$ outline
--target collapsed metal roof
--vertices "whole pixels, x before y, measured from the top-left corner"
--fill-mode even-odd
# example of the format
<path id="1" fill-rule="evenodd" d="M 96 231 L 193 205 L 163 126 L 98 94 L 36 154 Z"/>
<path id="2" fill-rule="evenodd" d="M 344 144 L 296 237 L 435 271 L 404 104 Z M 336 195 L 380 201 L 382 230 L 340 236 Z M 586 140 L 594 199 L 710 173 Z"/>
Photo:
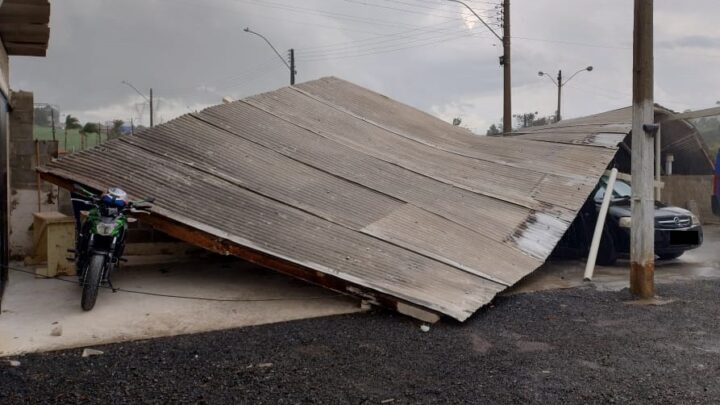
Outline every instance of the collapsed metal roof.
<path id="1" fill-rule="evenodd" d="M 137 135 L 116 139 L 91 150 L 75 153 L 39 169 L 44 178 L 66 187 L 75 182 L 98 190 L 119 185 L 132 196 L 156 196 L 155 212 L 144 221 L 182 240 L 222 253 L 236 255 L 269 268 L 433 322 L 440 313 L 463 321 L 500 292 L 538 268 L 552 251 L 616 153 L 616 145 L 627 135 L 628 127 L 601 123 L 583 131 L 582 140 L 498 138 L 480 136 L 363 88 L 333 77 L 320 79 L 186 115 Z"/>
<path id="2" fill-rule="evenodd" d="M 690 175 L 710 175 L 714 174 L 713 163 L 703 139 L 694 125 L 671 110 L 655 104 L 655 122 L 661 123 L 661 162 L 669 154 L 674 155 L 673 174 Z M 632 128 L 632 107 L 626 107 L 589 116 L 563 120 L 555 124 L 543 126 L 525 128 L 512 133 L 525 139 L 548 140 L 559 142 L 581 143 L 585 137 L 596 138 L 594 134 L 601 128 L 612 127 L 630 132 Z M 616 159 L 616 163 L 619 170 L 626 173 L 631 172 L 630 161 L 631 137 L 628 137 Z M 608 144 L 612 144 L 615 139 L 608 139 Z M 595 142 L 602 142 L 602 139 L 595 139 Z"/>

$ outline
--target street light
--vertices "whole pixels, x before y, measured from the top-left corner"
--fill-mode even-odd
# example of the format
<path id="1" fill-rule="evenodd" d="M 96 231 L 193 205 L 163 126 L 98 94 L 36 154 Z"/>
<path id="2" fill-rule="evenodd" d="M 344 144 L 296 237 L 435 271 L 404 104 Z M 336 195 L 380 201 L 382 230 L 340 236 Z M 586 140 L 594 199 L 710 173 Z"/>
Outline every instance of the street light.
<path id="1" fill-rule="evenodd" d="M 151 87 L 149 90 L 149 98 L 147 97 L 134 86 L 130 82 L 123 80 L 121 83 L 126 85 L 131 88 L 148 102 L 150 107 L 150 128 L 154 127 L 154 116 L 153 95 L 153 90 Z"/>
<path id="2" fill-rule="evenodd" d="M 281 60 L 286 67 L 290 70 L 290 84 L 293 85 L 295 84 L 295 74 L 296 76 L 294 53 L 294 49 L 289 49 L 289 54 L 290 64 L 286 61 L 272 44 L 266 37 L 256 32 L 249 29 L 249 27 L 245 27 L 244 31 L 255 35 L 263 39 L 271 48 L 275 53 Z"/>
<path id="3" fill-rule="evenodd" d="M 500 58 L 500 65 L 503 66 L 503 132 L 508 135 L 512 130 L 512 108 L 511 77 L 510 24 L 510 0 L 502 0 L 503 16 L 503 35 L 498 34 L 477 12 L 467 4 L 460 0 L 446 0 L 448 1 L 461 4 L 473 14 L 503 45 L 503 54 Z"/>
<path id="4" fill-rule="evenodd" d="M 556 116 L 556 122 L 559 122 L 561 119 L 561 93 L 562 87 L 575 77 L 578 73 L 585 71 L 591 72 L 593 69 L 592 65 L 587 67 L 579 70 L 571 75 L 567 80 L 563 81 L 562 76 L 562 70 L 558 71 L 557 81 L 550 76 L 549 74 L 542 71 L 537 72 L 539 77 L 546 76 L 550 80 L 557 86 L 558 90 L 558 94 Z"/>

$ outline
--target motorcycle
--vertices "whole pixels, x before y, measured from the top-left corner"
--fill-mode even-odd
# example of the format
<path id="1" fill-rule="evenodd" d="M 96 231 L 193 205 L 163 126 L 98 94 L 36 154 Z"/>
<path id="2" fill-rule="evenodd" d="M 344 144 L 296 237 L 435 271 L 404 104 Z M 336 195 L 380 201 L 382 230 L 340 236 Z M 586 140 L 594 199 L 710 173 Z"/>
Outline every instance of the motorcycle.
<path id="1" fill-rule="evenodd" d="M 83 310 L 90 311 L 94 307 L 100 286 L 106 286 L 115 291 L 111 281 L 111 276 L 119 267 L 123 255 L 129 222 L 135 222 L 135 218 L 128 215 L 142 213 L 149 214 L 154 198 L 146 198 L 135 201 L 128 201 L 126 192 L 119 188 L 111 188 L 99 197 L 92 192 L 85 189 L 80 186 L 75 186 L 75 196 L 71 199 L 76 212 L 77 227 L 75 249 L 69 251 L 74 254 L 74 258 L 80 285 L 83 289 L 82 293 L 81 306 Z M 87 214 L 83 220 L 80 215 L 80 207 L 87 208 Z"/>

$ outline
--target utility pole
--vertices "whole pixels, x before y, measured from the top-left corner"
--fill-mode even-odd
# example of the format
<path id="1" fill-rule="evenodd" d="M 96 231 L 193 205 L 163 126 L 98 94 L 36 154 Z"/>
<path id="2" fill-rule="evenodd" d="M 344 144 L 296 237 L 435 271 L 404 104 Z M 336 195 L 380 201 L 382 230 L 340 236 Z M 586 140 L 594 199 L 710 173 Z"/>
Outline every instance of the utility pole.
<path id="1" fill-rule="evenodd" d="M 632 177 L 631 254 L 630 285 L 631 293 L 642 299 L 652 298 L 654 294 L 654 197 L 653 193 L 654 147 L 653 137 L 657 134 L 659 128 L 654 122 L 653 88 L 654 82 L 653 41 L 653 0 L 634 0 L 633 79 L 633 116 L 631 161 Z"/>
<path id="2" fill-rule="evenodd" d="M 557 100 L 556 121 L 556 122 L 560 122 L 561 120 L 561 105 L 562 81 L 562 70 L 559 70 L 558 73 L 557 79 L 558 87 L 557 85 L 558 91 Z"/>
<path id="3" fill-rule="evenodd" d="M 54 116 L 55 116 L 54 112 L 55 112 L 53 107 L 51 105 L 50 110 L 51 116 L 52 134 L 52 138 L 54 142 L 56 139 L 55 124 L 55 120 Z"/>
<path id="4" fill-rule="evenodd" d="M 290 84 L 293 85 L 295 84 L 295 73 L 296 75 L 295 66 L 295 62 L 294 49 L 291 48 L 289 51 L 290 67 Z"/>
<path id="5" fill-rule="evenodd" d="M 588 71 L 589 72 L 593 70 L 592 66 L 587 67 L 579 70 L 573 74 L 567 79 L 563 82 L 562 70 L 558 70 L 557 80 L 553 79 L 549 74 L 539 70 L 538 74 L 540 77 L 545 76 L 557 86 L 558 92 L 557 100 L 556 121 L 558 123 L 561 119 L 561 105 L 562 87 L 575 77 L 578 74 L 584 71 Z"/>
<path id="6" fill-rule="evenodd" d="M 153 90 L 154 89 L 150 88 L 149 93 L 149 98 L 150 118 L 150 128 L 154 127 L 154 115 L 153 96 Z"/>
<path id="7" fill-rule="evenodd" d="M 501 60 L 501 64 L 504 69 L 504 90 L 503 95 L 504 99 L 503 110 L 503 130 L 504 134 L 510 134 L 512 131 L 512 123 L 511 78 L 511 45 L 510 14 L 510 0 L 503 0 L 503 36 L 502 40 L 503 44 L 503 56 Z"/>
<path id="8" fill-rule="evenodd" d="M 502 9 L 503 7 L 503 35 L 502 37 L 483 20 L 481 16 L 476 13 L 469 5 L 460 0 L 446 0 L 461 4 L 474 14 L 477 19 L 503 44 L 503 54 L 499 60 L 500 64 L 504 69 L 503 107 L 503 134 L 506 135 L 512 132 L 512 113 L 511 90 L 511 52 L 510 41 L 511 37 L 510 24 L 510 0 L 503 0 Z"/>
<path id="9" fill-rule="evenodd" d="M 293 85 L 295 84 L 295 76 L 296 74 L 294 54 L 294 49 L 289 49 L 289 55 L 290 63 L 286 60 L 282 56 L 272 44 L 266 37 L 246 27 L 242 31 L 253 34 L 259 37 L 265 41 L 290 71 L 290 84 Z"/>

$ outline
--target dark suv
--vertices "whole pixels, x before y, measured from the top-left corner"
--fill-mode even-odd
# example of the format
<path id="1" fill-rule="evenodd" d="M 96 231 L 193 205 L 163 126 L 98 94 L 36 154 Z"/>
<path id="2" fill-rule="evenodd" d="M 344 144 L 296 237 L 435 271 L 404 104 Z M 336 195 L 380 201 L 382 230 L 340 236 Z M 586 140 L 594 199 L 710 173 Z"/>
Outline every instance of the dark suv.
<path id="1" fill-rule="evenodd" d="M 665 260 L 674 259 L 682 255 L 685 251 L 699 247 L 703 241 L 703 232 L 698 218 L 689 211 L 681 208 L 666 205 L 655 201 L 655 252 L 658 257 Z M 613 265 L 619 257 L 629 255 L 630 245 L 631 205 L 631 187 L 629 183 L 618 179 L 615 184 L 612 198 L 598 253 L 597 263 L 601 265 Z M 589 199 L 581 209 L 579 214 L 552 254 L 557 257 L 585 257 L 588 253 L 600 206 L 606 190 L 607 177 L 603 177 Z"/>

